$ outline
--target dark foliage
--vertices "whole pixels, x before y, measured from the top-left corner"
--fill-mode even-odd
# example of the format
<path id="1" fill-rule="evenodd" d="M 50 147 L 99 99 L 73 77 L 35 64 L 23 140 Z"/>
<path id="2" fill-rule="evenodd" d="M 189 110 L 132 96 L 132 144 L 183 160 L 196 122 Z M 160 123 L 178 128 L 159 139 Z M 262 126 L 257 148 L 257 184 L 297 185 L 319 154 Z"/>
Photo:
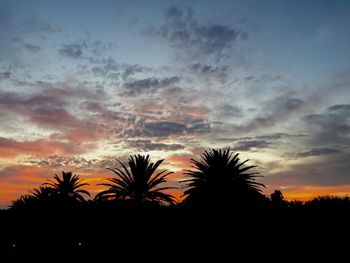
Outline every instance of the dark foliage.
<path id="1" fill-rule="evenodd" d="M 262 202 L 264 198 L 261 189 L 264 185 L 255 181 L 259 173 L 249 171 L 256 166 L 243 166 L 248 160 L 240 163 L 239 154 L 232 155 L 229 149 L 225 150 L 217 150 L 213 149 L 210 151 L 205 151 L 202 156 L 202 160 L 198 161 L 193 159 L 191 161 L 194 165 L 195 170 L 188 170 L 185 175 L 191 179 L 184 180 L 187 189 L 184 193 L 185 198 L 184 202 L 190 205 L 205 207 L 212 206 L 218 207 L 237 206 L 245 207 L 254 206 Z"/>
<path id="2" fill-rule="evenodd" d="M 165 170 L 156 173 L 156 169 L 165 160 L 159 160 L 155 163 L 152 163 L 149 156 L 136 155 L 130 157 L 128 162 L 129 168 L 128 170 L 122 162 L 118 161 L 122 168 L 108 169 L 115 173 L 117 176 L 109 179 L 109 183 L 105 183 L 99 184 L 110 188 L 97 194 L 96 199 L 112 199 L 130 200 L 139 205 L 146 203 L 154 203 L 164 202 L 172 205 L 176 203 L 175 198 L 171 195 L 163 192 L 164 190 L 173 189 L 175 187 L 160 187 L 158 186 L 166 181 L 166 177 L 173 173 Z"/>

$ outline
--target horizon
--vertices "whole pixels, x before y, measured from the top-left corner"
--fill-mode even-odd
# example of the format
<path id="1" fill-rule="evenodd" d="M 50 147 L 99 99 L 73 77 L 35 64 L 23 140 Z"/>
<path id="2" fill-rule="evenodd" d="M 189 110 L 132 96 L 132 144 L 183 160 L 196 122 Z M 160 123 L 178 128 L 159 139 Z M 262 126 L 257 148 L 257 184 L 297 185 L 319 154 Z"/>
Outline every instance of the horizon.
<path id="1" fill-rule="evenodd" d="M 350 191 L 350 2 L 346 1 L 159 1 L 32 1 L 15 1 L 0 2 L 0 208 L 6 208 L 13 200 L 37 187 L 62 171 L 76 173 L 90 185 L 87 189 L 94 195 L 105 188 L 95 185 L 114 174 L 104 168 L 116 166 L 116 157 L 125 163 L 131 154 L 149 154 L 153 161 L 165 159 L 160 168 L 174 171 L 165 185 L 178 186 L 184 170 L 191 167 L 190 158 L 198 160 L 204 151 L 213 148 L 228 148 L 240 154 L 241 161 L 249 159 L 248 165 L 257 165 L 256 171 L 265 176 L 258 180 L 266 185 L 265 195 L 280 189 L 288 200 L 308 200 L 320 195 L 346 196 Z M 178 197 L 183 193 L 181 189 L 174 193 Z"/>

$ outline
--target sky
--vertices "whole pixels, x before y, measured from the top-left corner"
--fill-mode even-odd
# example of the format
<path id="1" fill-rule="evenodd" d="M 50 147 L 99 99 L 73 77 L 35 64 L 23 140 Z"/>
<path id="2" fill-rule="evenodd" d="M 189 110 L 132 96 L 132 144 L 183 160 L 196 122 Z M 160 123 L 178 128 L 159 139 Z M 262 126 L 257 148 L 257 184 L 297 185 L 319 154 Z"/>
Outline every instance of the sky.
<path id="1" fill-rule="evenodd" d="M 114 174 L 104 168 L 116 166 L 116 159 L 126 162 L 130 154 L 150 154 L 153 160 L 165 159 L 161 168 L 174 171 L 167 184 L 178 187 L 184 171 L 191 167 L 190 158 L 198 159 L 203 151 L 212 148 L 229 148 L 251 163 L 263 177 L 258 180 L 266 185 L 264 192 L 269 195 L 275 189 L 281 190 L 288 199 L 306 200 L 318 195 L 346 195 L 350 190 L 350 2 L 333 0 L 279 1 L 203 1 L 82 1 L 0 0 L 0 207 L 6 207 L 11 201 L 63 171 L 73 171 L 90 183 L 88 189 L 93 195 L 105 188 L 96 185 Z M 183 188 L 173 192 L 177 197 L 181 196 Z"/>

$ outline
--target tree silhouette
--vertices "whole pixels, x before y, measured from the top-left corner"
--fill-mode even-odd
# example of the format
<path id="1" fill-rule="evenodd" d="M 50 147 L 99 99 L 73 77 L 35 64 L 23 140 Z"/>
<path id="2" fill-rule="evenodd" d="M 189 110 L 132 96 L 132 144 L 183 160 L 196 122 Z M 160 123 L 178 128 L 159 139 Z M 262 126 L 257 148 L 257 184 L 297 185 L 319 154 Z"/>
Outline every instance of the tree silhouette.
<path id="1" fill-rule="evenodd" d="M 27 195 L 23 195 L 11 202 L 10 208 L 15 209 L 20 209 L 26 207 L 27 207 L 33 203 L 35 199 L 33 195 L 29 194 L 25 194 Z"/>
<path id="2" fill-rule="evenodd" d="M 181 181 L 187 183 L 184 187 L 188 189 L 184 192 L 185 199 L 184 202 L 186 204 L 202 206 L 226 206 L 234 204 L 240 206 L 255 204 L 263 198 L 260 188 L 265 186 L 255 181 L 259 174 L 254 172 L 248 173 L 246 172 L 256 166 L 243 166 L 248 160 L 240 162 L 238 153 L 233 156 L 229 149 L 223 150 L 213 150 L 203 152 L 202 160 L 198 161 L 193 159 L 190 160 L 194 165 L 195 170 L 187 170 L 185 175 L 191 179 Z"/>
<path id="3" fill-rule="evenodd" d="M 155 202 L 160 203 L 164 202 L 170 204 L 175 204 L 176 200 L 172 195 L 164 193 L 163 190 L 172 189 L 176 187 L 160 187 L 158 186 L 166 181 L 166 177 L 172 173 L 167 170 L 163 170 L 155 174 L 155 172 L 158 167 L 164 160 L 158 160 L 155 164 L 151 162 L 149 155 L 145 156 L 141 155 L 130 156 L 128 161 L 129 169 L 121 162 L 117 160 L 122 167 L 122 169 L 118 168 L 113 169 L 111 168 L 107 168 L 116 174 L 118 176 L 107 180 L 111 183 L 103 183 L 99 184 L 110 188 L 97 194 L 96 199 L 132 200 L 139 205 L 148 202 Z"/>
<path id="4" fill-rule="evenodd" d="M 54 180 L 44 184 L 45 185 L 49 185 L 56 193 L 58 197 L 59 198 L 63 200 L 74 200 L 85 201 L 84 197 L 80 194 L 85 194 L 89 196 L 90 196 L 89 192 L 80 188 L 83 186 L 88 185 L 87 183 L 82 183 L 83 179 L 80 179 L 78 175 L 73 175 L 72 172 L 62 172 L 62 179 L 57 175 L 54 176 Z M 40 195 L 39 191 L 38 194 Z"/>
<path id="5" fill-rule="evenodd" d="M 278 208 L 283 208 L 287 206 L 287 202 L 284 198 L 283 193 L 279 190 L 274 190 L 274 192 L 270 194 L 270 199 L 273 207 Z"/>
<path id="6" fill-rule="evenodd" d="M 34 197 L 37 201 L 38 200 L 46 201 L 54 198 L 57 194 L 56 190 L 53 188 L 51 187 L 41 186 L 38 188 L 34 188 L 32 193 L 33 199 Z"/>

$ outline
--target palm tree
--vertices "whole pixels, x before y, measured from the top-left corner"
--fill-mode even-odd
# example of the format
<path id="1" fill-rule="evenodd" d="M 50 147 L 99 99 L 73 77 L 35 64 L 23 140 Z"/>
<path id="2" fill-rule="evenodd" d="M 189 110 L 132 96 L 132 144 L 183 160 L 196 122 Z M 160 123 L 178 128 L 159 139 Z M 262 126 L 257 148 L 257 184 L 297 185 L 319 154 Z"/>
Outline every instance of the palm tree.
<path id="1" fill-rule="evenodd" d="M 45 201 L 52 199 L 56 196 L 56 192 L 54 188 L 51 187 L 41 186 L 38 188 L 34 188 L 32 192 L 32 195 L 35 199 Z"/>
<path id="2" fill-rule="evenodd" d="M 145 156 L 141 155 L 130 156 L 128 161 L 129 169 L 121 162 L 117 160 L 123 169 L 115 168 L 116 169 L 107 168 L 116 174 L 116 177 L 107 179 L 111 183 L 102 183 L 99 184 L 110 188 L 97 194 L 96 199 L 128 200 L 132 200 L 138 205 L 150 202 L 174 204 L 176 200 L 173 196 L 162 192 L 164 190 L 176 188 L 174 187 L 160 187 L 158 186 L 166 181 L 166 177 L 172 173 L 167 170 L 163 170 L 155 174 L 155 172 L 158 167 L 164 160 L 158 160 L 155 164 L 151 162 L 149 155 Z"/>
<path id="3" fill-rule="evenodd" d="M 35 199 L 32 195 L 28 194 L 24 195 L 23 195 L 11 202 L 13 203 L 10 206 L 11 209 L 20 209 L 32 205 L 35 200 Z"/>
<path id="4" fill-rule="evenodd" d="M 45 185 L 49 185 L 57 193 L 58 197 L 64 200 L 74 200 L 85 201 L 84 197 L 80 194 L 85 194 L 89 196 L 90 196 L 89 192 L 85 190 L 79 189 L 83 186 L 88 185 L 87 183 L 82 183 L 83 179 L 80 179 L 78 175 L 73 175 L 72 172 L 62 172 L 62 179 L 57 175 L 54 176 L 54 180 L 44 184 Z"/>
<path id="5" fill-rule="evenodd" d="M 186 182 L 184 188 L 188 188 L 184 193 L 184 204 L 211 206 L 211 205 L 218 206 L 224 205 L 225 206 L 234 204 L 239 205 L 247 205 L 252 204 L 262 197 L 261 189 L 264 185 L 255 181 L 255 178 L 258 177 L 258 173 L 250 172 L 246 172 L 256 166 L 243 166 L 248 160 L 240 163 L 239 155 L 238 153 L 233 156 L 229 149 L 223 150 L 217 150 L 213 149 L 209 151 L 205 151 L 201 157 L 203 159 L 199 161 L 192 159 L 190 160 L 194 165 L 195 170 L 186 170 L 185 176 L 190 178 L 181 182 Z"/>

